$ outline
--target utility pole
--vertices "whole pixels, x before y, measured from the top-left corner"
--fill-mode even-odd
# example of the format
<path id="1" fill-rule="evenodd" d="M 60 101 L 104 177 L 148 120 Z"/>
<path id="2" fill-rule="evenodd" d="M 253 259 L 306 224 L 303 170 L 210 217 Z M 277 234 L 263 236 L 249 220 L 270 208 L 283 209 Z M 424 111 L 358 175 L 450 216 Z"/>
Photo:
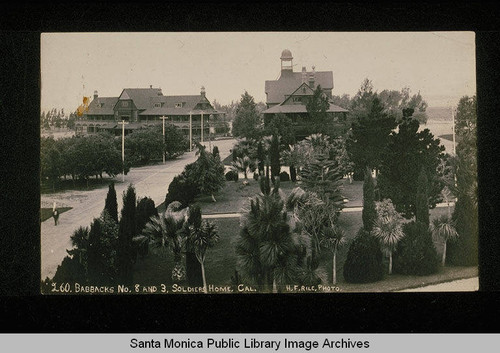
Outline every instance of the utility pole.
<path id="1" fill-rule="evenodd" d="M 162 119 L 163 123 L 163 146 L 165 145 L 165 120 L 169 118 L 167 117 L 163 116 L 159 118 Z M 165 152 L 164 147 L 162 150 L 163 160 L 163 164 L 165 164 Z"/>
<path id="2" fill-rule="evenodd" d="M 456 108 L 452 107 L 452 120 L 453 138 L 453 155 L 456 155 L 456 148 L 455 131 L 455 109 Z"/>
<path id="3" fill-rule="evenodd" d="M 192 149 L 192 111 L 190 111 L 189 120 L 189 150 L 191 153 Z"/>
<path id="4" fill-rule="evenodd" d="M 210 114 L 208 119 L 209 127 L 209 151 L 212 152 L 211 139 L 212 141 L 212 133 L 211 128 L 212 130 L 211 122 L 213 118 L 213 116 L 214 115 Z"/>
<path id="5" fill-rule="evenodd" d="M 122 182 L 124 182 L 125 168 L 124 162 L 125 156 L 124 142 L 125 138 L 125 124 L 127 124 L 129 123 L 122 119 L 122 121 L 117 124 L 122 124 L 122 164 L 123 168 L 122 175 Z"/>

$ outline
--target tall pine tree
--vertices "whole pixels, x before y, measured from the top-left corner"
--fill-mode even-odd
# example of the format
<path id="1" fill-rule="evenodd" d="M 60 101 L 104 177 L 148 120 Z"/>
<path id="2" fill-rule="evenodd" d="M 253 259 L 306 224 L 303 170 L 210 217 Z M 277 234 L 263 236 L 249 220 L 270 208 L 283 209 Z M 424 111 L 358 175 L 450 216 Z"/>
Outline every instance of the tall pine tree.
<path id="1" fill-rule="evenodd" d="M 233 122 L 232 128 L 232 132 L 233 136 L 238 137 L 245 138 L 259 138 L 261 131 L 260 124 L 261 126 L 261 121 L 254 98 L 245 91 L 241 98 L 240 102 L 236 110 L 236 115 Z"/>
<path id="2" fill-rule="evenodd" d="M 456 159 L 456 187 L 454 190 L 457 200 L 452 218 L 456 225 L 456 229 L 459 235 L 457 242 L 450 242 L 447 251 L 447 255 L 446 259 L 447 263 L 455 265 L 478 265 L 478 174 L 477 151 L 477 104 L 475 96 L 471 97 L 465 96 L 460 99 L 457 109 L 456 120 L 456 135 L 457 143 L 456 150 L 457 154 Z"/>
<path id="3" fill-rule="evenodd" d="M 387 147 L 384 152 L 379 175 L 377 181 L 382 199 L 387 198 L 391 199 L 397 211 L 401 213 L 408 219 L 415 215 L 416 205 L 417 182 L 419 173 L 422 168 L 426 170 L 428 182 L 428 201 L 431 208 L 440 200 L 443 182 L 439 177 L 437 169 L 443 156 L 444 146 L 440 145 L 440 140 L 435 138 L 428 129 L 419 130 L 419 122 L 412 117 L 413 109 L 403 111 L 404 117 L 400 124 L 397 132 L 392 132 Z"/>
<path id="4" fill-rule="evenodd" d="M 365 113 L 359 112 L 357 118 L 352 125 L 352 132 L 345 144 L 350 158 L 354 163 L 357 170 L 361 171 L 367 168 L 378 170 L 381 164 L 384 150 L 388 144 L 391 131 L 397 126 L 394 118 L 384 113 L 384 106 L 376 96 L 370 100 L 370 107 Z"/>

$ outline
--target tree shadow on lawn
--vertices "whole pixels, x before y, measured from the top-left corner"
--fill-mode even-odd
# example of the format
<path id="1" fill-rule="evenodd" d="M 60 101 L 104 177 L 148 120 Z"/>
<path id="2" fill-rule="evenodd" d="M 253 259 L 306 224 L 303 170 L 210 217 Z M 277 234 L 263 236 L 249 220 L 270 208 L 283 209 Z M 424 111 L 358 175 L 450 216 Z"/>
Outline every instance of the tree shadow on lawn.
<path id="1" fill-rule="evenodd" d="M 56 193 L 61 192 L 72 190 L 77 191 L 88 191 L 108 187 L 111 182 L 115 181 L 115 178 L 107 177 L 102 178 L 97 178 L 92 177 L 88 181 L 82 180 L 76 180 L 74 181 L 70 179 L 60 181 L 52 185 L 52 182 L 46 181 L 42 181 L 40 185 L 40 195 L 48 195 Z"/>
<path id="2" fill-rule="evenodd" d="M 207 250 L 205 265 L 207 284 L 212 284 L 218 286 L 231 285 L 231 276 L 233 276 L 236 268 L 236 254 L 235 250 L 237 238 L 239 234 L 239 218 L 211 219 L 217 226 L 220 238 L 219 242 L 212 248 Z M 165 284 L 170 291 L 172 282 L 171 275 L 174 264 L 172 251 L 169 249 L 159 248 L 157 249 L 151 249 L 148 255 L 144 258 L 138 258 L 134 267 L 134 283 L 138 283 L 142 285 L 156 285 Z"/>
<path id="3" fill-rule="evenodd" d="M 195 201 L 201 208 L 203 214 L 232 213 L 236 213 L 240 212 L 242 208 L 249 206 L 249 198 L 254 197 L 261 193 L 259 183 L 253 179 L 248 179 L 248 185 L 243 185 L 243 179 L 239 179 L 238 182 L 230 181 L 226 181 L 224 188 L 219 193 L 215 195 L 217 202 L 213 202 L 210 196 L 201 196 L 196 198 Z M 280 189 L 287 195 L 296 187 L 300 185 L 289 181 L 287 182 L 280 182 Z"/>

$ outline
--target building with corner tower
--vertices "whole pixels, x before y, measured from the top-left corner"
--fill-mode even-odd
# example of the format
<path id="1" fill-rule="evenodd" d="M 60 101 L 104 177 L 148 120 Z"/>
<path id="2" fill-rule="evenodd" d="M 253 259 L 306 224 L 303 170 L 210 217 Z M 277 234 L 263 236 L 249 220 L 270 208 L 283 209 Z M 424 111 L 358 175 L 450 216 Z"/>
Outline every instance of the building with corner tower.
<path id="1" fill-rule="evenodd" d="M 266 105 L 268 109 L 263 112 L 264 118 L 264 123 L 268 124 L 275 115 L 280 113 L 290 118 L 295 129 L 297 138 L 303 138 L 307 127 L 310 123 L 310 118 L 306 108 L 307 103 L 313 94 L 315 89 L 320 87 L 322 92 L 329 102 L 329 107 L 326 111 L 328 119 L 328 123 L 333 128 L 346 126 L 348 110 L 332 104 L 332 91 L 334 87 L 333 71 L 316 71 L 314 65 L 311 71 L 307 71 L 305 66 L 300 72 L 294 72 L 293 67 L 293 56 L 289 49 L 284 49 L 281 54 L 281 70 L 280 77 L 276 80 L 265 80 Z"/>

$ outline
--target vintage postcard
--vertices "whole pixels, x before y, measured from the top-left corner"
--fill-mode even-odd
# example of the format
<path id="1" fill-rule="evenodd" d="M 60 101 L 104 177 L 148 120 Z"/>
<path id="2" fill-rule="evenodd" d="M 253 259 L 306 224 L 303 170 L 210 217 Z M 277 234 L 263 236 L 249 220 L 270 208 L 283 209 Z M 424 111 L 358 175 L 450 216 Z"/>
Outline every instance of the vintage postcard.
<path id="1" fill-rule="evenodd" d="M 46 295 L 239 294 L 377 292 L 430 291 L 478 291 L 478 203 L 477 198 L 475 36 L 474 32 L 170 32 L 164 33 L 42 33 L 41 38 L 41 189 L 41 293 Z"/>

